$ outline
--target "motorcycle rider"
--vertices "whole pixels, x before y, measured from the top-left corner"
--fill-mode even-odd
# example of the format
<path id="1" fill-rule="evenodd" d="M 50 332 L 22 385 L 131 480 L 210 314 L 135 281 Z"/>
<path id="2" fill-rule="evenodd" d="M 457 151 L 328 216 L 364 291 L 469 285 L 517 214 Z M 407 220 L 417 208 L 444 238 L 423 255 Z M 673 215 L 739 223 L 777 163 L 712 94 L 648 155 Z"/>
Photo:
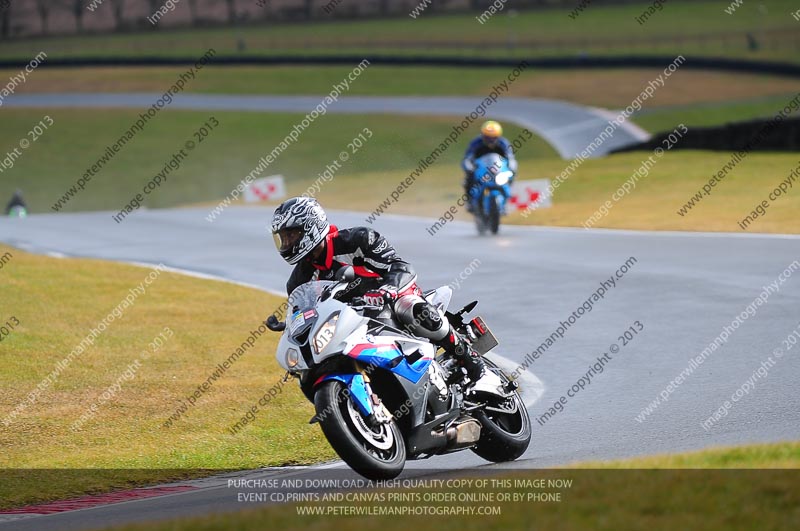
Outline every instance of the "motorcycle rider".
<path id="1" fill-rule="evenodd" d="M 417 277 L 411 265 L 398 256 L 386 239 L 374 230 L 364 227 L 340 229 L 328 222 L 325 212 L 314 198 L 296 197 L 283 202 L 275 211 L 271 225 L 271 229 L 279 254 L 290 264 L 295 266 L 287 283 L 288 295 L 300 285 L 312 280 L 334 280 L 337 270 L 348 265 L 352 265 L 357 278 L 352 284 L 347 297 L 361 297 L 370 304 L 388 303 L 397 318 L 413 335 L 426 338 L 453 356 L 462 364 L 473 384 L 485 374 L 485 366 L 481 357 L 459 333 L 455 331 L 441 312 L 422 297 L 422 293 L 416 282 Z"/>
<path id="2" fill-rule="evenodd" d="M 496 121 L 490 120 L 483 123 L 481 127 L 481 134 L 470 142 L 462 161 L 462 168 L 465 173 L 463 185 L 465 193 L 468 197 L 472 197 L 472 191 L 477 183 L 474 176 L 475 166 L 475 160 L 489 153 L 495 153 L 507 159 L 510 170 L 516 174 L 518 165 L 510 142 L 502 136 L 502 126 Z M 471 201 L 466 202 L 468 212 L 473 213 L 473 206 Z"/>
<path id="3" fill-rule="evenodd" d="M 5 212 L 7 216 L 16 217 L 26 217 L 27 213 L 27 206 L 23 198 L 21 189 L 17 189 L 10 200 L 6 207 L 6 211 Z"/>

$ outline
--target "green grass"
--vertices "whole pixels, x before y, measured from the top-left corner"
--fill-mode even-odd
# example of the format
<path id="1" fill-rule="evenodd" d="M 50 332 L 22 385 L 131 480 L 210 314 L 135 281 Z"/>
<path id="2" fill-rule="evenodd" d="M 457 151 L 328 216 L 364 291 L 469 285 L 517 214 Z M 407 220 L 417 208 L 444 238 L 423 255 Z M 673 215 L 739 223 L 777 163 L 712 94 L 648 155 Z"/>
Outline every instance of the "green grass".
<path id="1" fill-rule="evenodd" d="M 288 66 L 210 66 L 198 71 L 195 79 L 188 82 L 186 92 L 199 93 L 299 95 L 326 95 L 351 72 L 357 63 L 341 66 L 302 65 Z M 468 95 L 485 96 L 492 87 L 506 78 L 510 68 L 462 68 L 369 66 L 365 74 L 351 82 L 346 94 L 354 96 L 367 95 Z M 128 67 L 44 68 L 31 75 L 26 83 L 17 88 L 17 93 L 42 92 L 165 92 L 187 67 L 162 66 L 158 67 Z M 0 69 L 0 79 L 9 78 L 19 72 L 14 69 Z M 547 72 L 538 72 L 536 78 Z"/>
<path id="2" fill-rule="evenodd" d="M 796 45 L 785 34 L 775 35 L 777 31 L 796 31 L 796 25 L 790 14 L 797 8 L 793 0 L 775 0 L 765 9 L 747 1 L 733 16 L 723 13 L 724 5 L 716 1 L 681 2 L 666 6 L 641 26 L 634 20 L 647 8 L 646 4 L 615 6 L 590 5 L 576 20 L 569 18 L 570 9 L 525 10 L 512 17 L 503 12 L 484 24 L 477 23 L 474 14 L 436 16 L 428 12 L 414 20 L 404 17 L 355 21 L 322 21 L 309 24 L 259 25 L 249 27 L 145 32 L 112 35 L 25 39 L 4 44 L 0 58 L 25 58 L 43 49 L 52 57 L 143 55 L 192 57 L 213 46 L 220 55 L 320 54 L 381 53 L 396 55 L 450 55 L 537 56 L 570 55 L 587 51 L 595 55 L 630 53 L 692 53 L 797 60 Z M 756 51 L 747 51 L 742 32 L 755 32 L 760 38 L 769 39 Z M 507 44 L 531 39 L 538 41 L 534 47 L 522 46 L 509 50 Z M 449 41 L 468 42 L 467 48 L 454 48 L 440 45 Z M 719 35 L 738 35 L 726 41 L 716 40 Z M 500 46 L 493 48 L 482 45 L 488 41 Z"/>
<path id="3" fill-rule="evenodd" d="M 190 394 L 283 302 L 280 298 L 253 289 L 163 272 L 118 316 L 85 352 L 77 357 L 40 396 L 0 430 L 0 469 L 0 508 L 188 476 L 209 474 L 203 470 L 239 469 L 291 463 L 311 463 L 335 457 L 318 428 L 307 424 L 314 410 L 293 382 L 289 382 L 278 396 L 259 410 L 256 420 L 234 436 L 227 430 L 284 374 L 273 357 L 279 335 L 266 332 L 197 401 L 181 418 L 166 428 L 164 423 Z M 10 252 L 13 256 L 3 267 L 0 294 L 3 323 L 13 316 L 21 323 L 0 344 L 3 369 L 0 373 L 0 423 L 52 370 L 150 273 L 148 269 L 94 260 L 48 258 L 0 246 L 0 255 Z M 110 399 L 102 400 L 102 395 L 137 359 L 141 365 Z M 95 403 L 98 412 L 75 431 L 70 427 Z M 155 352 L 149 345 L 167 327 L 173 332 Z"/>
<path id="4" fill-rule="evenodd" d="M 594 227 L 659 230 L 740 232 L 737 222 L 743 218 L 800 164 L 797 154 L 757 153 L 748 157 L 684 217 L 676 213 L 700 188 L 730 160 L 731 153 L 700 151 L 676 151 L 667 153 L 652 166 L 648 175 L 639 179 L 634 190 L 622 197 Z M 504 219 L 503 223 L 535 225 L 581 227 L 643 163 L 651 153 L 635 152 L 587 160 L 555 191 L 553 207 L 533 211 L 527 218 L 516 212 Z M 372 212 L 408 174 L 407 170 L 348 175 L 336 178 L 331 185 L 324 187 L 317 197 L 324 206 Z M 456 200 L 461 191 L 451 168 L 437 164 L 416 181 L 387 212 L 410 214 L 438 219 Z M 766 216 L 758 218 L 749 228 L 748 232 L 800 233 L 800 219 L 796 214 L 800 205 L 800 193 L 790 191 L 771 205 Z M 569 162 L 554 158 L 525 159 L 520 163 L 519 179 L 555 178 L 568 167 Z M 457 214 L 458 219 L 471 220 L 470 216 L 462 211 Z M 363 182 L 374 184 L 364 189 Z"/>
<path id="5" fill-rule="evenodd" d="M 679 105 L 663 108 L 655 108 L 638 114 L 634 117 L 635 123 L 649 131 L 658 132 L 671 130 L 678 124 L 682 123 L 689 127 L 705 127 L 766 117 L 772 117 L 792 100 L 796 92 L 778 96 L 758 97 L 743 101 Z"/>
<path id="6" fill-rule="evenodd" d="M 561 492 L 561 502 L 443 502 L 387 502 L 383 506 L 475 506 L 496 506 L 502 509 L 501 515 L 485 516 L 318 516 L 298 515 L 297 504 L 250 509 L 231 514 L 181 519 L 168 522 L 113 527 L 119 531 L 196 531 L 282 529 L 311 529 L 316 531 L 349 528 L 396 530 L 419 527 L 452 530 L 562 529 L 567 530 L 600 529 L 604 530 L 639 529 L 777 530 L 794 528 L 800 518 L 800 492 L 797 488 L 797 469 L 800 465 L 800 443 L 780 443 L 779 444 L 717 449 L 665 457 L 656 464 L 646 458 L 607 463 L 603 465 L 627 470 L 552 469 L 501 476 L 508 479 L 571 480 L 571 486 L 560 488 L 492 487 L 465 489 L 472 493 L 512 493 L 524 496 L 537 492 Z M 306 506 L 341 507 L 376 507 L 377 504 L 350 502 L 302 503 Z M 422 496 L 426 493 L 459 493 L 465 490 L 420 488 L 413 490 Z M 729 470 L 672 470 L 686 466 L 725 468 Z M 731 470 L 738 468 L 766 467 L 783 467 L 789 470 Z M 654 465 L 669 470 L 645 470 L 640 467 Z"/>
<path id="7" fill-rule="evenodd" d="M 259 158 L 268 154 L 305 115 L 225 112 L 191 112 L 166 110 L 154 118 L 67 206 L 66 211 L 107 209 L 120 210 L 149 181 L 212 114 L 221 124 L 191 152 L 179 170 L 167 176 L 167 182 L 147 198 L 146 206 L 155 208 L 222 199 L 257 166 Z M 282 174 L 287 177 L 291 192 L 301 194 L 338 155 L 366 126 L 374 136 L 341 167 L 336 182 L 354 177 L 384 179 L 383 175 L 405 173 L 451 132 L 453 118 L 334 115 L 329 114 L 314 121 L 263 175 Z M 13 168 L 4 172 L 0 187 L 0 197 L 9 196 L 17 186 L 23 189 L 33 212 L 51 212 L 50 207 L 105 151 L 106 147 L 136 120 L 138 111 L 116 110 L 38 110 L 4 109 L 3 127 L 0 131 L 0 145 L 13 146 L 47 113 L 56 123 L 24 152 Z M 477 130 L 477 123 L 475 129 L 448 150 L 436 166 L 447 175 L 447 183 L 460 182 L 459 163 L 465 144 Z M 556 156 L 552 148 L 539 138 L 527 142 L 520 152 L 522 159 L 542 159 Z M 522 130 L 509 124 L 507 134 L 514 139 Z"/>
<path id="8" fill-rule="evenodd" d="M 797 92 L 798 82 L 787 77 L 680 69 L 646 103 L 646 110 L 665 109 L 673 113 L 676 106 L 703 109 L 731 105 L 731 114 L 753 112 L 770 113 L 783 102 L 781 98 Z M 659 68 L 605 69 L 547 69 L 527 68 L 508 88 L 505 98 L 549 98 L 608 108 L 625 108 L 652 81 L 664 72 Z M 297 66 L 211 66 L 203 69 L 186 85 L 185 92 L 211 94 L 294 95 L 321 95 L 329 93 L 333 85 L 341 82 L 354 66 Z M 484 96 L 508 76 L 510 69 L 503 67 L 469 68 L 369 66 L 348 88 L 346 96 Z M 16 89 L 16 93 L 81 92 L 145 92 L 162 93 L 185 71 L 185 67 L 88 67 L 79 69 L 65 68 L 42 68 Z M 17 74 L 13 69 L 0 70 L 0 79 Z M 709 114 L 717 119 L 718 112 Z"/>
<path id="9" fill-rule="evenodd" d="M 302 95 L 322 95 L 330 92 L 334 84 L 340 83 L 356 67 L 352 65 L 332 66 L 321 65 L 267 66 L 209 66 L 197 72 L 196 78 L 187 84 L 186 91 L 196 93 Z M 505 79 L 511 69 L 503 67 L 473 68 L 399 66 L 395 67 L 370 65 L 362 76 L 351 82 L 346 95 L 359 96 L 414 95 L 419 96 L 442 95 L 486 95 L 498 83 Z M 17 88 L 17 93 L 38 92 L 122 92 L 143 91 L 164 92 L 187 67 L 160 66 L 156 67 L 118 67 L 52 68 L 42 69 L 31 75 L 26 83 Z M 524 73 L 525 79 L 547 82 L 548 71 L 532 71 Z M 0 69 L 0 79 L 13 76 L 19 70 L 11 69 Z"/>
<path id="10" fill-rule="evenodd" d="M 344 164 L 331 182 L 323 185 L 317 197 L 326 207 L 372 212 L 451 130 L 451 118 L 337 115 L 327 115 L 315 121 L 264 174 L 285 174 L 290 194 L 301 194 L 365 126 L 373 132 L 373 137 Z M 702 230 L 739 231 L 737 223 L 799 164 L 796 154 L 756 153 L 747 158 L 686 216 L 675 214 L 731 157 L 725 152 L 679 151 L 668 153 L 595 227 L 667 230 Z M 50 114 L 56 123 L 5 174 L 0 189 L 0 197 L 8 197 L 17 186 L 23 188 L 34 212 L 45 212 L 104 150 L 106 145 L 135 119 L 136 111 L 110 110 L 60 110 L 45 111 L 6 109 L 0 141 L 13 146 L 45 112 Z M 197 203 L 213 206 L 257 165 L 258 158 L 268 153 L 301 117 L 293 114 L 214 113 L 221 124 L 156 192 L 146 197 L 146 206 L 156 208 Z M 167 111 L 155 118 L 67 207 L 67 211 L 104 209 L 120 210 L 184 143 L 211 113 Z M 581 226 L 636 170 L 649 154 L 641 151 L 585 161 L 556 192 L 554 207 L 533 212 L 528 218 L 512 214 L 506 222 L 542 225 Z M 425 172 L 388 212 L 438 217 L 459 197 L 461 174 L 458 166 L 466 135 Z M 535 137 L 520 149 L 520 179 L 554 178 L 568 167 L 545 142 Z M 795 214 L 800 206 L 800 195 L 791 190 L 771 206 L 767 215 L 754 223 L 749 230 L 760 232 L 799 233 L 800 221 Z M 507 135 L 514 139 L 521 130 L 509 125 Z"/>
<path id="11" fill-rule="evenodd" d="M 749 445 L 736 447 L 714 448 L 706 450 L 677 454 L 663 454 L 622 460 L 581 462 L 571 466 L 580 469 L 736 469 L 800 469 L 800 442 L 788 442 L 784 443 Z"/>
<path id="12" fill-rule="evenodd" d="M 676 212 L 731 159 L 732 153 L 686 150 L 668 152 L 651 167 L 648 175 L 637 180 L 635 188 L 614 204 L 611 196 L 637 171 L 652 152 L 633 152 L 585 161 L 555 192 L 553 207 L 534 211 L 526 219 L 518 213 L 508 217 L 507 222 L 535 225 L 582 226 L 608 199 L 614 206 L 594 227 L 652 230 L 705 231 L 742 232 L 736 223 L 749 214 L 751 210 L 800 165 L 800 157 L 791 153 L 756 153 L 748 156 L 707 196 L 683 217 Z M 748 232 L 800 233 L 800 218 L 795 214 L 800 206 L 800 194 L 789 191 L 771 205 L 766 216 L 760 217 L 748 228 Z M 553 177 L 562 173 L 569 164 L 563 161 L 546 160 L 534 164 L 530 170 L 538 177 Z"/>

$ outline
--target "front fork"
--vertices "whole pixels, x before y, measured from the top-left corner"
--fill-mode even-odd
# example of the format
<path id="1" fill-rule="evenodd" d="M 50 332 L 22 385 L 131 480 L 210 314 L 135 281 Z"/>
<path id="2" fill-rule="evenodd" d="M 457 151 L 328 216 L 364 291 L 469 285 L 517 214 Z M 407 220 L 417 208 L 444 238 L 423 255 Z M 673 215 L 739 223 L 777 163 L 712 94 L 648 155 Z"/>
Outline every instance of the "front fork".
<path id="1" fill-rule="evenodd" d="M 361 363 L 355 362 L 356 373 L 331 373 L 324 376 L 317 381 L 317 385 L 330 380 L 336 380 L 342 382 L 347 388 L 347 399 L 352 401 L 367 422 L 374 426 L 388 423 L 392 420 L 392 416 L 379 397 L 372 389 L 370 383 L 369 372 Z"/>
<path id="2" fill-rule="evenodd" d="M 492 193 L 483 196 L 481 204 L 484 215 L 489 212 L 491 203 L 493 202 L 497 204 L 498 212 L 500 216 L 504 216 L 507 214 L 506 209 L 507 202 L 510 197 L 510 193 L 504 188 L 497 193 Z"/>
<path id="3" fill-rule="evenodd" d="M 361 363 L 356 362 L 356 366 L 364 381 L 364 385 L 373 406 L 373 417 L 367 417 L 367 420 L 371 422 L 373 421 L 377 424 L 386 424 L 390 423 L 392 419 L 392 415 L 383 403 L 378 395 L 371 389 L 371 381 L 369 377 L 369 371 L 365 369 Z"/>

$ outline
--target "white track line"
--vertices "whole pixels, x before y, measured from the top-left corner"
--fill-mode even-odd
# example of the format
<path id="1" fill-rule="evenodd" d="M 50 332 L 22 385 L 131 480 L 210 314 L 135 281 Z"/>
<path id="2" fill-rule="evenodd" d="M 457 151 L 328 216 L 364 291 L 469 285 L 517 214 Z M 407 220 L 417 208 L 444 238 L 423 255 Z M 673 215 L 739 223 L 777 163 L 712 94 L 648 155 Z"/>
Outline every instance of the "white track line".
<path id="1" fill-rule="evenodd" d="M 527 408 L 530 407 L 538 401 L 545 391 L 545 387 L 542 381 L 533 373 L 527 370 L 523 370 L 517 380 L 520 385 L 519 391 Z M 519 366 L 519 364 L 497 353 L 491 352 L 485 356 L 497 364 L 504 372 L 508 373 L 516 371 Z"/>

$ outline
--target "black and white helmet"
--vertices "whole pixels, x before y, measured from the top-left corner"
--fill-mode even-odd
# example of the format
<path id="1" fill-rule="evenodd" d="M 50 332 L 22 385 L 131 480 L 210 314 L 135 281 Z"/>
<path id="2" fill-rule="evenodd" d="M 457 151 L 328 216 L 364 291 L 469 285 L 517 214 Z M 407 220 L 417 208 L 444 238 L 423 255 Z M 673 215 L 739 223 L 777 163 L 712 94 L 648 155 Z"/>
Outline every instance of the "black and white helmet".
<path id="1" fill-rule="evenodd" d="M 271 229 L 277 249 L 282 257 L 290 264 L 294 265 L 306 256 L 325 239 L 330 230 L 330 225 L 323 209 L 315 199 L 306 197 L 294 197 L 281 204 L 275 211 L 271 225 Z"/>

